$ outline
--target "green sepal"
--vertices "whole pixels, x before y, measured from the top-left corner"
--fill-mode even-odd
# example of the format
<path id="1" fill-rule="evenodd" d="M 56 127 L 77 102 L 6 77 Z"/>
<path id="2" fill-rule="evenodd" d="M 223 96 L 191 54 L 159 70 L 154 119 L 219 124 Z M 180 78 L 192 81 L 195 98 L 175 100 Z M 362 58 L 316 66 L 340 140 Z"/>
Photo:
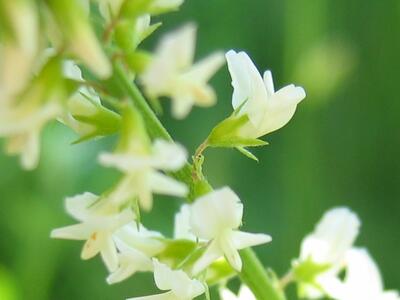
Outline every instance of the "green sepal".
<path id="1" fill-rule="evenodd" d="M 231 116 L 227 118 L 215 126 L 212 130 L 208 138 L 208 146 L 213 147 L 224 147 L 228 148 L 243 147 L 255 147 L 267 145 L 268 143 L 259 139 L 254 138 L 250 138 L 241 136 L 240 131 L 242 127 L 246 125 L 249 121 L 247 114 L 238 116 L 234 112 Z"/>
<path id="2" fill-rule="evenodd" d="M 151 57 L 149 53 L 145 51 L 133 51 L 135 52 L 127 53 L 125 56 L 125 60 L 127 64 L 132 71 L 137 74 L 143 73 L 143 72 L 147 67 L 151 60 Z"/>
<path id="3" fill-rule="evenodd" d="M 242 154 L 248 158 L 254 160 L 254 161 L 259 162 L 258 158 L 252 153 L 250 151 L 243 147 L 236 147 L 237 150 Z"/>
<path id="4" fill-rule="evenodd" d="M 293 273 L 297 281 L 312 284 L 315 280 L 317 276 L 326 271 L 331 267 L 331 264 L 320 264 L 313 262 L 311 258 L 301 262 L 294 265 L 293 269 Z"/>
<path id="5" fill-rule="evenodd" d="M 148 13 L 148 10 L 151 4 L 154 0 L 138 0 L 132 1 L 126 0 L 122 5 L 120 11 L 120 16 L 121 18 L 132 19 L 136 18 L 144 14 Z"/>

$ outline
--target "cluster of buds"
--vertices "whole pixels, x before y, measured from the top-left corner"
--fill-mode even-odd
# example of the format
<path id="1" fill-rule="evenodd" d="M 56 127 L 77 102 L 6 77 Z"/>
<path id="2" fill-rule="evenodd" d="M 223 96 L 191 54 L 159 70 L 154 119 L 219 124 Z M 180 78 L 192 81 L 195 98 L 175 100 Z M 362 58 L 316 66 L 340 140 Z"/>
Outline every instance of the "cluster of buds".
<path id="1" fill-rule="evenodd" d="M 244 267 L 240 250 L 271 242 L 268 234 L 241 231 L 244 206 L 237 194 L 228 186 L 213 190 L 206 182 L 202 173 L 203 152 L 208 147 L 235 148 L 251 159 L 258 159 L 246 148 L 267 145 L 260 137 L 284 127 L 293 116 L 297 106 L 306 96 L 303 88 L 291 84 L 275 91 L 271 70 L 261 75 L 246 52 L 216 52 L 194 64 L 196 25 L 189 24 L 164 36 L 152 54 L 141 49 L 141 43 L 162 24 L 151 22 L 153 16 L 177 10 L 184 0 L 98 0 L 90 2 L 86 0 L 0 0 L 1 25 L 0 60 L 0 136 L 6 139 L 6 152 L 20 154 L 23 167 L 31 169 L 38 165 L 40 132 L 48 121 L 57 120 L 74 130 L 79 136 L 76 143 L 118 133 L 118 141 L 113 151 L 100 153 L 97 159 L 102 166 L 115 168 L 121 173 L 118 182 L 99 195 L 88 192 L 65 199 L 66 210 L 79 223 L 52 230 L 51 237 L 85 241 L 81 254 L 83 260 L 100 255 L 109 273 L 106 280 L 110 285 L 120 282 L 139 272 L 153 272 L 156 286 L 164 292 L 145 299 L 191 300 L 203 294 L 208 295 L 208 287 L 220 283 L 220 297 L 225 300 L 237 299 L 246 300 L 258 299 L 257 290 L 242 284 L 237 296 L 224 286 L 227 280 L 241 272 Z M 339 208 L 326 213 L 314 232 L 306 237 L 302 244 L 300 257 L 294 261 L 290 275 L 298 284 L 300 297 L 319 298 L 327 295 L 337 300 L 399 300 L 397 292 L 383 290 L 379 272 L 367 251 L 353 246 L 360 224 L 356 215 L 346 208 Z M 172 141 L 168 134 L 153 134 L 164 128 L 153 128 L 158 121 L 137 88 L 130 87 L 137 79 L 152 104 L 158 104 L 160 96 L 172 99 L 172 115 L 178 119 L 186 117 L 194 106 L 207 107 L 216 103 L 216 93 L 208 82 L 226 62 L 232 79 L 232 114 L 215 126 L 193 156 L 193 166 L 188 163 L 188 154 L 183 146 Z M 188 200 L 175 215 L 174 236 L 169 237 L 145 227 L 141 212 L 151 211 L 156 193 Z M 103 36 L 97 36 L 91 21 L 100 17 Z M 201 189 L 190 183 L 203 180 Z M 341 279 L 339 274 L 346 269 L 346 277 Z M 363 282 L 371 283 L 366 289 Z M 278 279 L 271 286 L 276 287 Z"/>

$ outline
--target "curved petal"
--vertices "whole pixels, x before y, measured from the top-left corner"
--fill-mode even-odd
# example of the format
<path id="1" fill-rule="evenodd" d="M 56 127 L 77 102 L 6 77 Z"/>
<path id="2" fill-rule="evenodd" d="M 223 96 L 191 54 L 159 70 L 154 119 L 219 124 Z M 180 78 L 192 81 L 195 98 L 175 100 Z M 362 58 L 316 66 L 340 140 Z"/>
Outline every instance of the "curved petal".
<path id="1" fill-rule="evenodd" d="M 197 199 L 191 206 L 191 225 L 193 233 L 200 238 L 210 240 L 218 236 L 223 231 L 227 229 L 235 229 L 239 227 L 242 220 L 243 210 L 243 206 L 238 197 L 229 187 L 225 187 L 211 192 Z"/>
<path id="2" fill-rule="evenodd" d="M 154 193 L 181 197 L 185 197 L 188 193 L 188 189 L 186 185 L 181 182 L 175 180 L 161 173 L 157 172 L 153 172 L 150 177 L 150 181 L 151 189 Z"/>
<path id="3" fill-rule="evenodd" d="M 240 250 L 246 248 L 267 243 L 271 241 L 272 241 L 272 237 L 266 234 L 242 232 L 243 231 L 232 231 L 231 235 L 235 248 Z"/>
<path id="4" fill-rule="evenodd" d="M 118 267 L 118 256 L 115 244 L 111 237 L 110 236 L 106 238 L 105 237 L 104 243 L 101 249 L 101 256 L 109 272 L 111 272 L 115 271 Z"/>
<path id="5" fill-rule="evenodd" d="M 83 221 L 88 218 L 89 214 L 88 210 L 91 205 L 98 200 L 98 196 L 94 194 L 89 192 L 85 192 L 85 193 L 73 196 L 74 197 L 67 197 L 65 200 L 65 208 L 66 210 L 71 216 L 80 221 Z"/>
<path id="6" fill-rule="evenodd" d="M 219 245 L 219 246 L 223 252 L 225 257 L 229 263 L 236 271 L 240 272 L 242 268 L 242 261 L 237 248 L 235 246 L 234 242 L 232 238 L 232 232 L 226 232 L 219 237 L 217 241 Z"/>
<path id="7" fill-rule="evenodd" d="M 187 152 L 185 148 L 179 144 L 171 142 L 166 141 L 161 139 L 157 139 L 153 144 L 152 163 L 152 167 L 162 170 L 167 171 L 174 171 L 178 170 L 183 167 L 186 161 L 187 157 Z"/>
<path id="8" fill-rule="evenodd" d="M 93 232 L 93 228 L 90 227 L 83 223 L 79 224 L 77 224 L 64 227 L 55 229 L 51 231 L 51 238 L 65 239 L 78 240 L 85 240 L 89 238 Z"/>
<path id="9" fill-rule="evenodd" d="M 149 296 L 137 297 L 126 299 L 129 300 L 176 300 L 176 298 L 173 294 L 172 292 L 166 292 L 166 293 L 154 295 Z"/>

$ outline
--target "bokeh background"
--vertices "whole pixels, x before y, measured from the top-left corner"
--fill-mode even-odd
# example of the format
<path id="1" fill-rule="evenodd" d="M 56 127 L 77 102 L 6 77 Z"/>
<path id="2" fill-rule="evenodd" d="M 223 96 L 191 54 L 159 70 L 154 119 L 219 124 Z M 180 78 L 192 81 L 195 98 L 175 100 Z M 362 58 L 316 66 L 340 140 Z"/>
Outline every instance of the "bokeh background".
<path id="1" fill-rule="evenodd" d="M 399 97 L 400 43 L 400 2 L 396 0 L 375 1 L 297 0 L 223 0 L 213 1 L 187 0 L 180 11 L 163 17 L 164 26 L 144 46 L 151 50 L 162 33 L 191 20 L 198 24 L 198 58 L 216 49 L 246 50 L 261 70 L 272 69 L 277 88 L 292 82 L 305 87 L 308 95 L 291 122 L 281 130 L 266 137 L 271 145 L 254 151 L 261 161 L 257 164 L 232 150 L 207 150 L 205 171 L 214 186 L 230 185 L 241 197 L 246 205 L 244 228 L 250 231 L 271 233 L 274 243 L 256 249 L 264 263 L 282 275 L 289 267 L 291 259 L 298 255 L 300 241 L 313 227 L 324 211 L 334 206 L 345 205 L 355 210 L 362 220 L 362 231 L 356 245 L 367 247 L 378 263 L 383 274 L 386 288 L 399 288 L 400 208 L 400 101 Z M 149 293 L 154 288 L 150 274 L 140 274 L 123 283 L 110 287 L 105 284 L 106 271 L 99 258 L 84 263 L 79 258 L 81 242 L 49 240 L 50 229 L 73 223 L 63 210 L 63 198 L 88 190 L 99 194 L 119 178 L 116 172 L 99 167 L 96 163 L 97 152 L 113 147 L 114 138 L 72 146 L 75 135 L 59 124 L 51 124 L 45 130 L 41 163 L 37 170 L 28 173 L 21 170 L 16 159 L 0 154 L 0 300 L 59 300 L 82 299 L 115 300 Z M 177 139 L 193 151 L 215 124 L 230 113 L 231 86 L 228 71 L 224 67 L 212 81 L 219 95 L 219 103 L 213 109 L 195 109 L 185 121 L 174 121 L 169 116 L 169 102 L 164 102 L 165 114 L 162 119 Z M 179 205 L 179 200 L 165 198 L 157 201 L 153 214 L 144 216 L 144 224 L 171 235 L 173 214 Z M 292 286 L 290 299 L 295 299 Z"/>

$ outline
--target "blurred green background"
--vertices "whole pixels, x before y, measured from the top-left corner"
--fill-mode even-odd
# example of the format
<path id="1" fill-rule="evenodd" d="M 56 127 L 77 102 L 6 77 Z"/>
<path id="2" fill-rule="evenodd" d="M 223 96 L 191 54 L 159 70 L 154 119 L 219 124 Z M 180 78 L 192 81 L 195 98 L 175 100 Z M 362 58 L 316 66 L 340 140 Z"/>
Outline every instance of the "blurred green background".
<path id="1" fill-rule="evenodd" d="M 198 58 L 216 49 L 246 50 L 261 70 L 272 69 L 277 88 L 292 82 L 305 87 L 308 95 L 287 127 L 265 137 L 271 145 L 255 152 L 261 161 L 258 165 L 232 150 L 207 150 L 205 171 L 214 186 L 230 185 L 241 197 L 245 204 L 244 228 L 250 231 L 270 233 L 275 240 L 270 244 L 256 249 L 264 263 L 282 275 L 289 267 L 290 261 L 298 255 L 300 241 L 313 227 L 325 210 L 338 205 L 347 205 L 358 213 L 363 223 L 357 245 L 367 247 L 380 266 L 387 288 L 399 288 L 400 172 L 400 102 L 398 88 L 400 64 L 400 2 L 396 0 L 375 1 L 295 0 L 244 0 L 194 1 L 187 0 L 180 12 L 163 16 L 164 27 L 144 45 L 151 50 L 162 33 L 188 21 L 198 22 Z M 146 295 L 154 288 L 150 274 L 140 274 L 123 283 L 110 287 L 105 284 L 106 271 L 99 258 L 84 263 L 79 257 L 82 242 L 49 240 L 50 229 L 73 223 L 63 210 L 63 197 L 86 191 L 101 193 L 117 179 L 117 172 L 99 167 L 96 163 L 97 152 L 113 147 L 114 138 L 72 146 L 75 135 L 59 124 L 51 124 L 46 129 L 43 140 L 43 151 L 40 166 L 36 171 L 28 173 L 21 170 L 16 159 L 0 155 L 0 300 L 124 299 L 129 296 Z M 226 67 L 212 80 L 220 99 L 213 109 L 195 109 L 185 121 L 174 121 L 169 116 L 169 102 L 164 102 L 166 114 L 161 118 L 179 141 L 193 151 L 215 124 L 230 113 L 231 86 L 228 73 Z M 173 213 L 179 205 L 178 199 L 160 199 L 151 215 L 144 215 L 144 224 L 171 235 Z"/>

